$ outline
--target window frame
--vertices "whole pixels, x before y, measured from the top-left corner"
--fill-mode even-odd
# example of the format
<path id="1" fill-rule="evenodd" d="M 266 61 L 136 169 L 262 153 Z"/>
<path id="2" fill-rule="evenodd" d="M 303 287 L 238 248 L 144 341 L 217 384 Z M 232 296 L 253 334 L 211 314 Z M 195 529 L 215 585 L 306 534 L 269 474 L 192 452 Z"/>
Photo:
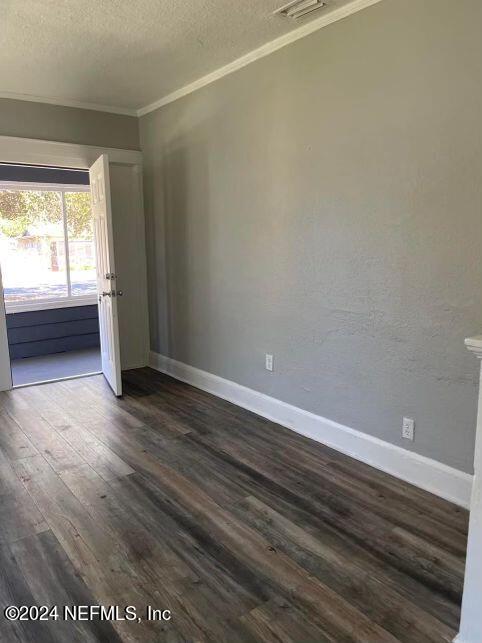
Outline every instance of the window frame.
<path id="1" fill-rule="evenodd" d="M 67 288 L 70 293 L 67 297 L 37 299 L 29 301 L 15 302 L 8 302 L 4 300 L 5 310 L 7 314 L 61 308 L 65 308 L 97 304 L 98 297 L 97 293 L 93 295 L 77 296 L 71 294 L 70 268 L 68 240 L 67 215 L 65 204 L 65 193 L 74 192 L 90 192 L 90 185 L 80 184 L 66 184 L 0 181 L 0 190 L 33 191 L 53 191 L 61 193 L 61 205 L 65 244 Z"/>

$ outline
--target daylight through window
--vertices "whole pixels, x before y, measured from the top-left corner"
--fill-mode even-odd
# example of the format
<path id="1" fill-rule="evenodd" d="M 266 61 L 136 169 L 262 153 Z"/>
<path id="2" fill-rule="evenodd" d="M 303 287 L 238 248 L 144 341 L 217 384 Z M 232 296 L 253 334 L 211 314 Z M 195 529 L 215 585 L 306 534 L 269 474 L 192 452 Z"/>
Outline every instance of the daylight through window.
<path id="1" fill-rule="evenodd" d="M 41 308 L 43 302 L 47 308 L 58 302 L 59 306 L 87 303 L 96 299 L 96 284 L 95 253 L 89 189 L 59 187 L 44 189 L 17 189 L 9 186 L 0 188 L 0 260 L 5 300 L 7 311 Z"/>

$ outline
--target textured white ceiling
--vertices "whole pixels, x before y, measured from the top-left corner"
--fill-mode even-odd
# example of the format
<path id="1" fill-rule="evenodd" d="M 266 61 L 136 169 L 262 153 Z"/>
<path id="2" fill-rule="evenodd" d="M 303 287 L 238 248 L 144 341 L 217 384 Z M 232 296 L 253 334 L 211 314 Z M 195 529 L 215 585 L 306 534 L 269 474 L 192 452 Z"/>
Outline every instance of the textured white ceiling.
<path id="1" fill-rule="evenodd" d="M 272 16 L 272 12 L 288 0 L 2 0 L 0 30 L 0 95 L 16 94 L 46 98 L 63 102 L 76 101 L 120 108 L 138 109 L 186 85 L 260 46 L 308 22 L 310 18 L 298 21 Z M 350 0 L 327 0 L 326 13 L 347 4 Z M 320 17 L 321 11 L 312 13 L 312 18 Z"/>

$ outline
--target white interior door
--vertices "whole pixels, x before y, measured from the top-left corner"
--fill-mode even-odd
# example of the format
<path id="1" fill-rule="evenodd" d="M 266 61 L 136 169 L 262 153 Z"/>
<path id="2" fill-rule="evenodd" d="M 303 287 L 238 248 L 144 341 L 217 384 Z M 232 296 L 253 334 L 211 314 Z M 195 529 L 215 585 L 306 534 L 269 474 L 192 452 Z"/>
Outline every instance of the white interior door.
<path id="1" fill-rule="evenodd" d="M 1 272 L 1 266 L 0 269 L 0 391 L 12 389 L 12 382 L 10 360 L 9 349 L 6 325 L 6 319 L 3 288 Z"/>
<path id="2" fill-rule="evenodd" d="M 116 273 L 114 255 L 113 230 L 108 156 L 104 154 L 98 158 L 89 170 L 95 233 L 97 272 L 97 284 L 99 299 L 99 320 L 102 366 L 103 373 L 116 396 L 122 395 L 122 390 L 118 314 L 117 297 L 119 293 L 116 288 Z"/>

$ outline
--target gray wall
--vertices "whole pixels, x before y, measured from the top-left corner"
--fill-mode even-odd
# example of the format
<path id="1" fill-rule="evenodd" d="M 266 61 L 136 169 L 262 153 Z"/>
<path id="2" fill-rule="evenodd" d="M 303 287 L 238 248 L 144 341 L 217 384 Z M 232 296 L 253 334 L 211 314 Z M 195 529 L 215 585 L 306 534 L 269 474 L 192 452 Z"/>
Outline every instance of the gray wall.
<path id="1" fill-rule="evenodd" d="M 58 106 L 40 103 L 0 98 L 0 135 L 47 140 L 124 149 L 139 149 L 138 119 L 134 117 L 90 110 Z"/>
<path id="2" fill-rule="evenodd" d="M 328 27 L 141 119 L 141 142 L 146 164 L 145 195 L 148 223 L 151 344 L 154 350 L 466 471 L 472 471 L 476 406 L 476 361 L 463 347 L 463 338 L 482 329 L 482 38 L 482 3 L 478 0 L 387 0 Z M 416 418 L 416 440 L 413 446 L 400 438 L 402 415 Z M 275 373 L 264 371 L 264 353 L 275 355 Z"/>

